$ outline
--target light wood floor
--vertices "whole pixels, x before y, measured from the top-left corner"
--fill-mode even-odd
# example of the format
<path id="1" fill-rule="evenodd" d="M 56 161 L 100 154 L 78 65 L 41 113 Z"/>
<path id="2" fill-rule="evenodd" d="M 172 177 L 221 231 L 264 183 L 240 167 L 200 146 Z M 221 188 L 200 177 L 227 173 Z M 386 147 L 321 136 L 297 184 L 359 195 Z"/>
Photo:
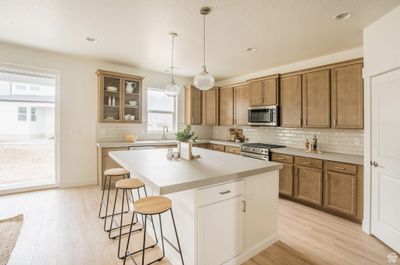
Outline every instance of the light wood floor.
<path id="1" fill-rule="evenodd" d="M 8 264 L 13 265 L 79 265 L 112 265 L 123 264 L 120 260 L 116 258 L 117 240 L 110 240 L 102 230 L 102 222 L 97 217 L 100 190 L 95 186 L 79 188 L 51 190 L 4 196 L 0 196 L 0 219 L 22 213 L 24 214 L 24 222 L 19 239 Z M 281 200 L 279 211 L 279 232 L 281 240 L 246 263 L 246 265 L 293 264 L 325 264 L 350 265 L 387 264 L 386 256 L 392 251 L 375 238 L 362 233 L 360 225 L 289 201 Z M 167 260 L 158 264 L 169 264 Z"/>

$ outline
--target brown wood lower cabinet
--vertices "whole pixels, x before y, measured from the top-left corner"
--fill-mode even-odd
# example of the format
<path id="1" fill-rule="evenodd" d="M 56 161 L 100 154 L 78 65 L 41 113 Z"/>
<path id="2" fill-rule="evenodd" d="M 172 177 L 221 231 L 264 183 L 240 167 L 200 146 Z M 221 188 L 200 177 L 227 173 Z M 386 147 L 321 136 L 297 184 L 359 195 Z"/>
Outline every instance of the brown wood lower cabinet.
<path id="1" fill-rule="evenodd" d="M 272 161 L 278 162 L 282 163 L 283 167 L 280 171 L 279 182 L 279 194 L 283 197 L 343 217 L 361 223 L 363 214 L 363 166 L 357 165 L 302 157 L 272 153 Z"/>
<path id="2" fill-rule="evenodd" d="M 116 151 L 124 151 L 128 150 L 128 147 L 108 148 L 102 148 L 98 147 L 97 150 L 97 182 L 100 186 L 101 190 L 103 187 L 103 181 L 104 171 L 108 169 L 122 167 L 116 162 L 109 156 L 109 152 Z M 114 186 L 115 182 L 121 178 L 113 178 L 112 183 L 111 181 L 111 186 Z"/>
<path id="3" fill-rule="evenodd" d="M 214 144 L 210 144 L 210 148 L 211 150 L 225 152 L 225 147 L 224 145 Z"/>
<path id="4" fill-rule="evenodd" d="M 195 143 L 193 146 L 195 147 L 207 149 L 210 149 L 210 144 L 208 143 Z"/>
<path id="5" fill-rule="evenodd" d="M 279 193 L 285 195 L 289 196 L 293 196 L 293 180 L 294 182 L 293 175 L 293 171 L 294 167 L 292 164 L 282 163 L 283 167 L 280 171 L 279 180 Z"/>
<path id="6" fill-rule="evenodd" d="M 230 153 L 236 154 L 240 154 L 240 147 L 226 146 L 225 147 L 225 152 Z"/>
<path id="7" fill-rule="evenodd" d="M 310 203 L 318 205 L 322 205 L 322 186 L 323 170 L 321 169 L 299 166 L 296 165 L 294 168 L 294 185 L 295 183 L 294 196 L 295 198 Z"/>
<path id="8" fill-rule="evenodd" d="M 344 174 L 336 172 L 330 171 L 325 172 L 325 195 L 324 206 L 332 210 L 351 215 L 356 217 L 357 203 L 357 176 L 353 175 Z"/>

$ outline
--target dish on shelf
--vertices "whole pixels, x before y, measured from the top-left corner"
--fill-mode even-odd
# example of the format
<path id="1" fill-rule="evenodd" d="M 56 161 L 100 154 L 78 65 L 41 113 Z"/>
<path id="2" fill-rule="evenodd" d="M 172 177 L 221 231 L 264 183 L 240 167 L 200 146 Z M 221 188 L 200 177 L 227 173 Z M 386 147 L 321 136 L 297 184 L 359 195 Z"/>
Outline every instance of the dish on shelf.
<path id="1" fill-rule="evenodd" d="M 131 100 L 133 101 L 129 101 L 129 105 L 132 106 L 137 106 L 137 101 Z"/>
<path id="2" fill-rule="evenodd" d="M 113 86 L 107 86 L 106 89 L 106 91 L 111 92 L 117 92 L 118 90 L 118 88 Z"/>
<path id="3" fill-rule="evenodd" d="M 111 116 L 104 118 L 107 120 L 114 120 L 114 117 L 109 117 Z"/>

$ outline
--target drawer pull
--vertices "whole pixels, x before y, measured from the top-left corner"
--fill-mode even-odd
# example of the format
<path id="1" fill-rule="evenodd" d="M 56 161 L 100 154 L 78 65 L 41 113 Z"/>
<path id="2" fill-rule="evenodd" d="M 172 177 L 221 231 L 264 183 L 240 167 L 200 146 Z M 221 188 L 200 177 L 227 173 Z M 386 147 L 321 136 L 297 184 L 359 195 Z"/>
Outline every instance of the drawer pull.
<path id="1" fill-rule="evenodd" d="M 344 169 L 346 168 L 342 167 L 335 166 L 335 168 L 341 170 L 346 170 Z"/>
<path id="2" fill-rule="evenodd" d="M 313 163 L 311 162 L 305 161 L 304 164 L 305 164 L 309 165 Z"/>
<path id="3" fill-rule="evenodd" d="M 227 190 L 225 191 L 218 192 L 222 195 L 223 195 L 227 194 L 231 192 L 230 190 Z"/>
<path id="4" fill-rule="evenodd" d="M 281 157 L 277 158 L 280 160 L 285 160 L 285 158 Z"/>

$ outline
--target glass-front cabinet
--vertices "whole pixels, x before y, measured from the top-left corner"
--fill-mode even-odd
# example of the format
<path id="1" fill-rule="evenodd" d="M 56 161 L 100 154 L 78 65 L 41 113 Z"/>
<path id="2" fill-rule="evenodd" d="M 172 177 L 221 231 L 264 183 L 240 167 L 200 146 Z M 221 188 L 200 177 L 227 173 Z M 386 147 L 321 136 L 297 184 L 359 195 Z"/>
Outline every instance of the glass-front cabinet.
<path id="1" fill-rule="evenodd" d="M 99 109 L 98 118 L 99 122 L 122 123 L 141 123 L 142 95 L 142 83 L 143 77 L 107 71 L 101 70 L 97 71 L 99 87 Z"/>

